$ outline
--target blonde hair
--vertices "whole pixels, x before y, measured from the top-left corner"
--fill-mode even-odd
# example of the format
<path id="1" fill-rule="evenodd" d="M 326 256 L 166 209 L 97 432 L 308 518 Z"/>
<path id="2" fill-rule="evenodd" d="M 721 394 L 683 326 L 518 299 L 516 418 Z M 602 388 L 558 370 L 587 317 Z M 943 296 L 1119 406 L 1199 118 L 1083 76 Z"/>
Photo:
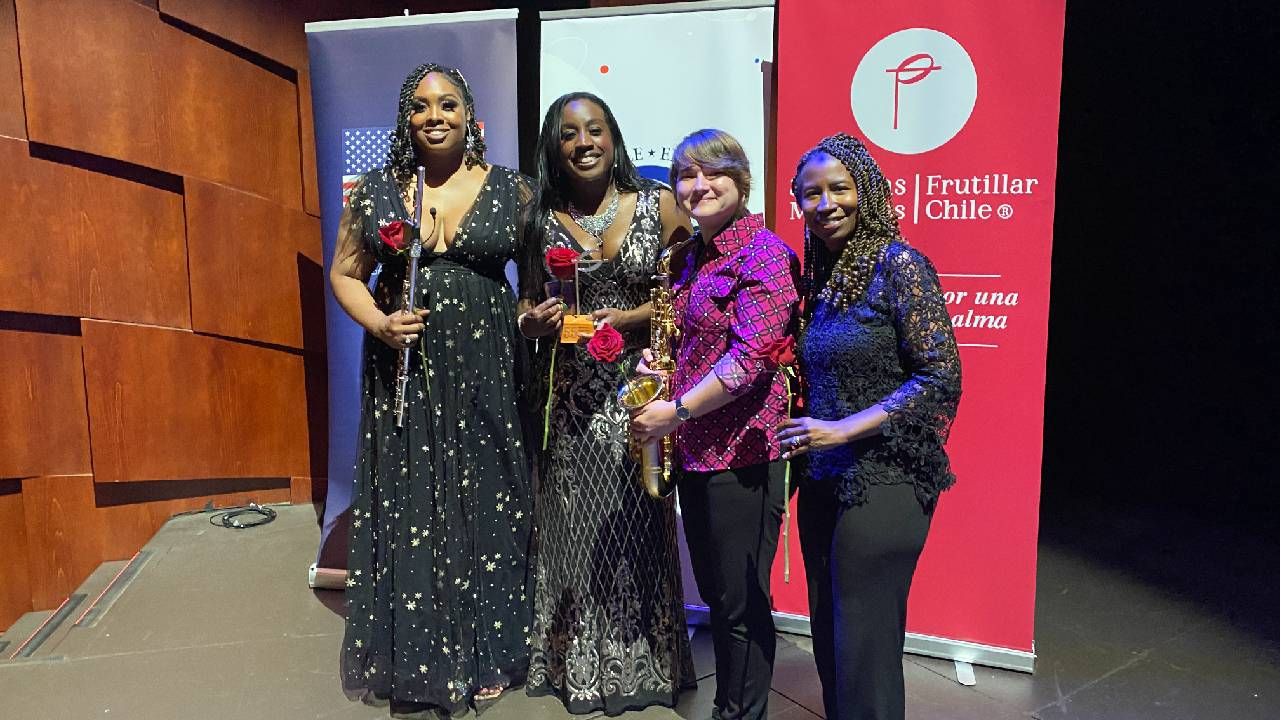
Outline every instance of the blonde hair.
<path id="1" fill-rule="evenodd" d="M 736 218 L 746 214 L 746 206 L 752 184 L 749 160 L 739 141 L 723 130 L 709 128 L 695 131 L 686 136 L 674 149 L 669 174 L 669 184 L 674 188 L 681 172 L 690 165 L 697 165 L 702 168 L 719 171 L 731 178 L 741 195 L 741 206 Z"/>

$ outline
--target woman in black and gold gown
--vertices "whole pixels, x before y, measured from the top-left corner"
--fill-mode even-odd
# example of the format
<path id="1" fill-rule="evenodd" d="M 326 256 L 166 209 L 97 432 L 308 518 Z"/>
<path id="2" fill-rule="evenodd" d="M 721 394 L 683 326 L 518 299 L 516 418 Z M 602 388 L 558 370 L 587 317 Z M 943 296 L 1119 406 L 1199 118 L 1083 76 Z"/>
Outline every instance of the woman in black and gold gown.
<path id="1" fill-rule="evenodd" d="M 652 705 L 673 706 L 681 690 L 695 685 L 686 625 L 672 498 L 654 500 L 641 489 L 638 466 L 628 455 L 628 414 L 615 400 L 624 379 L 620 367 L 632 368 L 649 341 L 650 291 L 660 251 L 667 245 L 687 238 L 690 230 L 669 189 L 640 177 L 629 158 L 614 116 L 602 99 L 581 91 L 560 97 L 547 110 L 538 146 L 539 190 L 523 275 L 521 332 L 541 339 L 544 360 L 560 334 L 561 310 L 557 297 L 540 302 L 537 292 L 550 277 L 542 260 L 552 247 L 581 253 L 578 281 L 580 311 L 614 327 L 625 339 L 625 349 L 616 362 L 595 361 L 582 344 L 557 345 L 550 403 L 548 449 L 542 456 L 536 511 L 538 534 L 537 584 L 528 691 L 530 695 L 556 695 L 572 713 L 604 712 L 611 715 Z"/>
<path id="2" fill-rule="evenodd" d="M 379 703 L 389 700 L 393 713 L 427 711 L 459 713 L 525 680 L 533 577 L 529 567 L 532 513 L 528 448 L 516 399 L 524 374 L 523 345 L 516 328 L 515 299 L 504 276 L 504 265 L 520 252 L 523 220 L 531 193 L 527 180 L 508 168 L 487 165 L 470 92 L 459 71 L 430 64 L 417 67 L 405 80 L 387 165 L 360 178 L 343 216 L 330 277 L 336 300 L 365 330 L 362 405 L 347 584 L 347 628 L 342 650 L 342 682 L 349 696 Z M 427 170 L 422 203 L 424 244 L 413 313 L 400 310 L 408 258 L 380 239 L 380 230 L 397 221 L 411 221 L 417 165 Z M 405 346 L 412 350 L 403 428 L 396 427 L 394 400 L 400 355 Z M 382 267 L 372 291 L 366 285 L 377 265 Z"/>

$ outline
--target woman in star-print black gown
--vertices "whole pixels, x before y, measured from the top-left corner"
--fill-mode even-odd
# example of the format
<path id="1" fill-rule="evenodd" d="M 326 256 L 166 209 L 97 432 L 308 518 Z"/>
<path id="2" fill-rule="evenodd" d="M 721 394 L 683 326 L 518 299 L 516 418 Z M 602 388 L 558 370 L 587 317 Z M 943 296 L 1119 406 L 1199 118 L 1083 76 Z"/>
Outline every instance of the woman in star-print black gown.
<path id="1" fill-rule="evenodd" d="M 342 653 L 343 687 L 352 698 L 391 703 L 393 713 L 460 713 L 525 680 L 533 578 L 529 568 L 532 513 L 527 447 L 517 401 L 523 370 L 523 345 L 516 330 L 515 299 L 503 273 L 506 263 L 517 255 L 530 191 L 528 181 L 511 169 L 486 165 L 469 89 L 457 70 L 424 64 L 406 78 L 387 166 L 364 174 L 352 192 L 342 220 L 331 276 L 335 298 L 365 330 L 362 405 L 347 584 L 348 618 Z M 380 227 L 413 218 L 415 165 L 427 168 L 423 207 L 437 210 L 434 221 L 424 212 L 424 242 L 413 314 L 400 309 L 408 258 L 380 240 Z M 396 427 L 394 400 L 400 348 L 412 348 L 404 426 Z M 382 268 L 371 292 L 366 284 L 379 263 Z"/>

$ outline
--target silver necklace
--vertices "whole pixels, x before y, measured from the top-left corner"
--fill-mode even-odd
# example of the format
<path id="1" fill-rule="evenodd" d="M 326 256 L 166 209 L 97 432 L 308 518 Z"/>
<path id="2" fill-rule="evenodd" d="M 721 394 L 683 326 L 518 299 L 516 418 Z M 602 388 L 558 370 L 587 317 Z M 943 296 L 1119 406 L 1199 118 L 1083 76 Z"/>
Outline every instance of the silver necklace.
<path id="1" fill-rule="evenodd" d="M 568 213 L 573 221 L 583 230 L 598 241 L 597 248 L 600 247 L 602 236 L 614 222 L 618 213 L 620 202 L 620 195 L 614 186 L 611 200 L 604 211 L 596 215 L 584 215 L 571 201 L 568 206 Z"/>

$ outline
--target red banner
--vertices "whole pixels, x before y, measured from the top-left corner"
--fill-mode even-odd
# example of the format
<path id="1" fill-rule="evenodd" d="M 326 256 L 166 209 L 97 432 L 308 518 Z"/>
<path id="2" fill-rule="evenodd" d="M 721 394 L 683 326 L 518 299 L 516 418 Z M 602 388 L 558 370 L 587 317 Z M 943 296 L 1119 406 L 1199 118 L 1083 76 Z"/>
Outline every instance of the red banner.
<path id="1" fill-rule="evenodd" d="M 779 5 L 775 226 L 780 235 L 800 251 L 803 224 L 788 190 L 798 157 L 824 135 L 846 130 L 864 139 L 889 179 L 904 236 L 932 259 L 941 276 L 963 363 L 963 397 L 948 449 L 959 481 L 941 499 L 913 586 L 909 608 L 909 632 L 1025 652 L 1032 651 L 1045 374 L 1064 2 L 922 0 L 912 3 L 851 3 L 846 0 L 782 0 Z M 808 614 L 800 562 L 793 562 L 791 584 L 782 583 L 781 566 L 775 568 L 774 589 L 778 611 Z M 790 538 L 794 559 L 800 556 L 795 531 Z"/>

